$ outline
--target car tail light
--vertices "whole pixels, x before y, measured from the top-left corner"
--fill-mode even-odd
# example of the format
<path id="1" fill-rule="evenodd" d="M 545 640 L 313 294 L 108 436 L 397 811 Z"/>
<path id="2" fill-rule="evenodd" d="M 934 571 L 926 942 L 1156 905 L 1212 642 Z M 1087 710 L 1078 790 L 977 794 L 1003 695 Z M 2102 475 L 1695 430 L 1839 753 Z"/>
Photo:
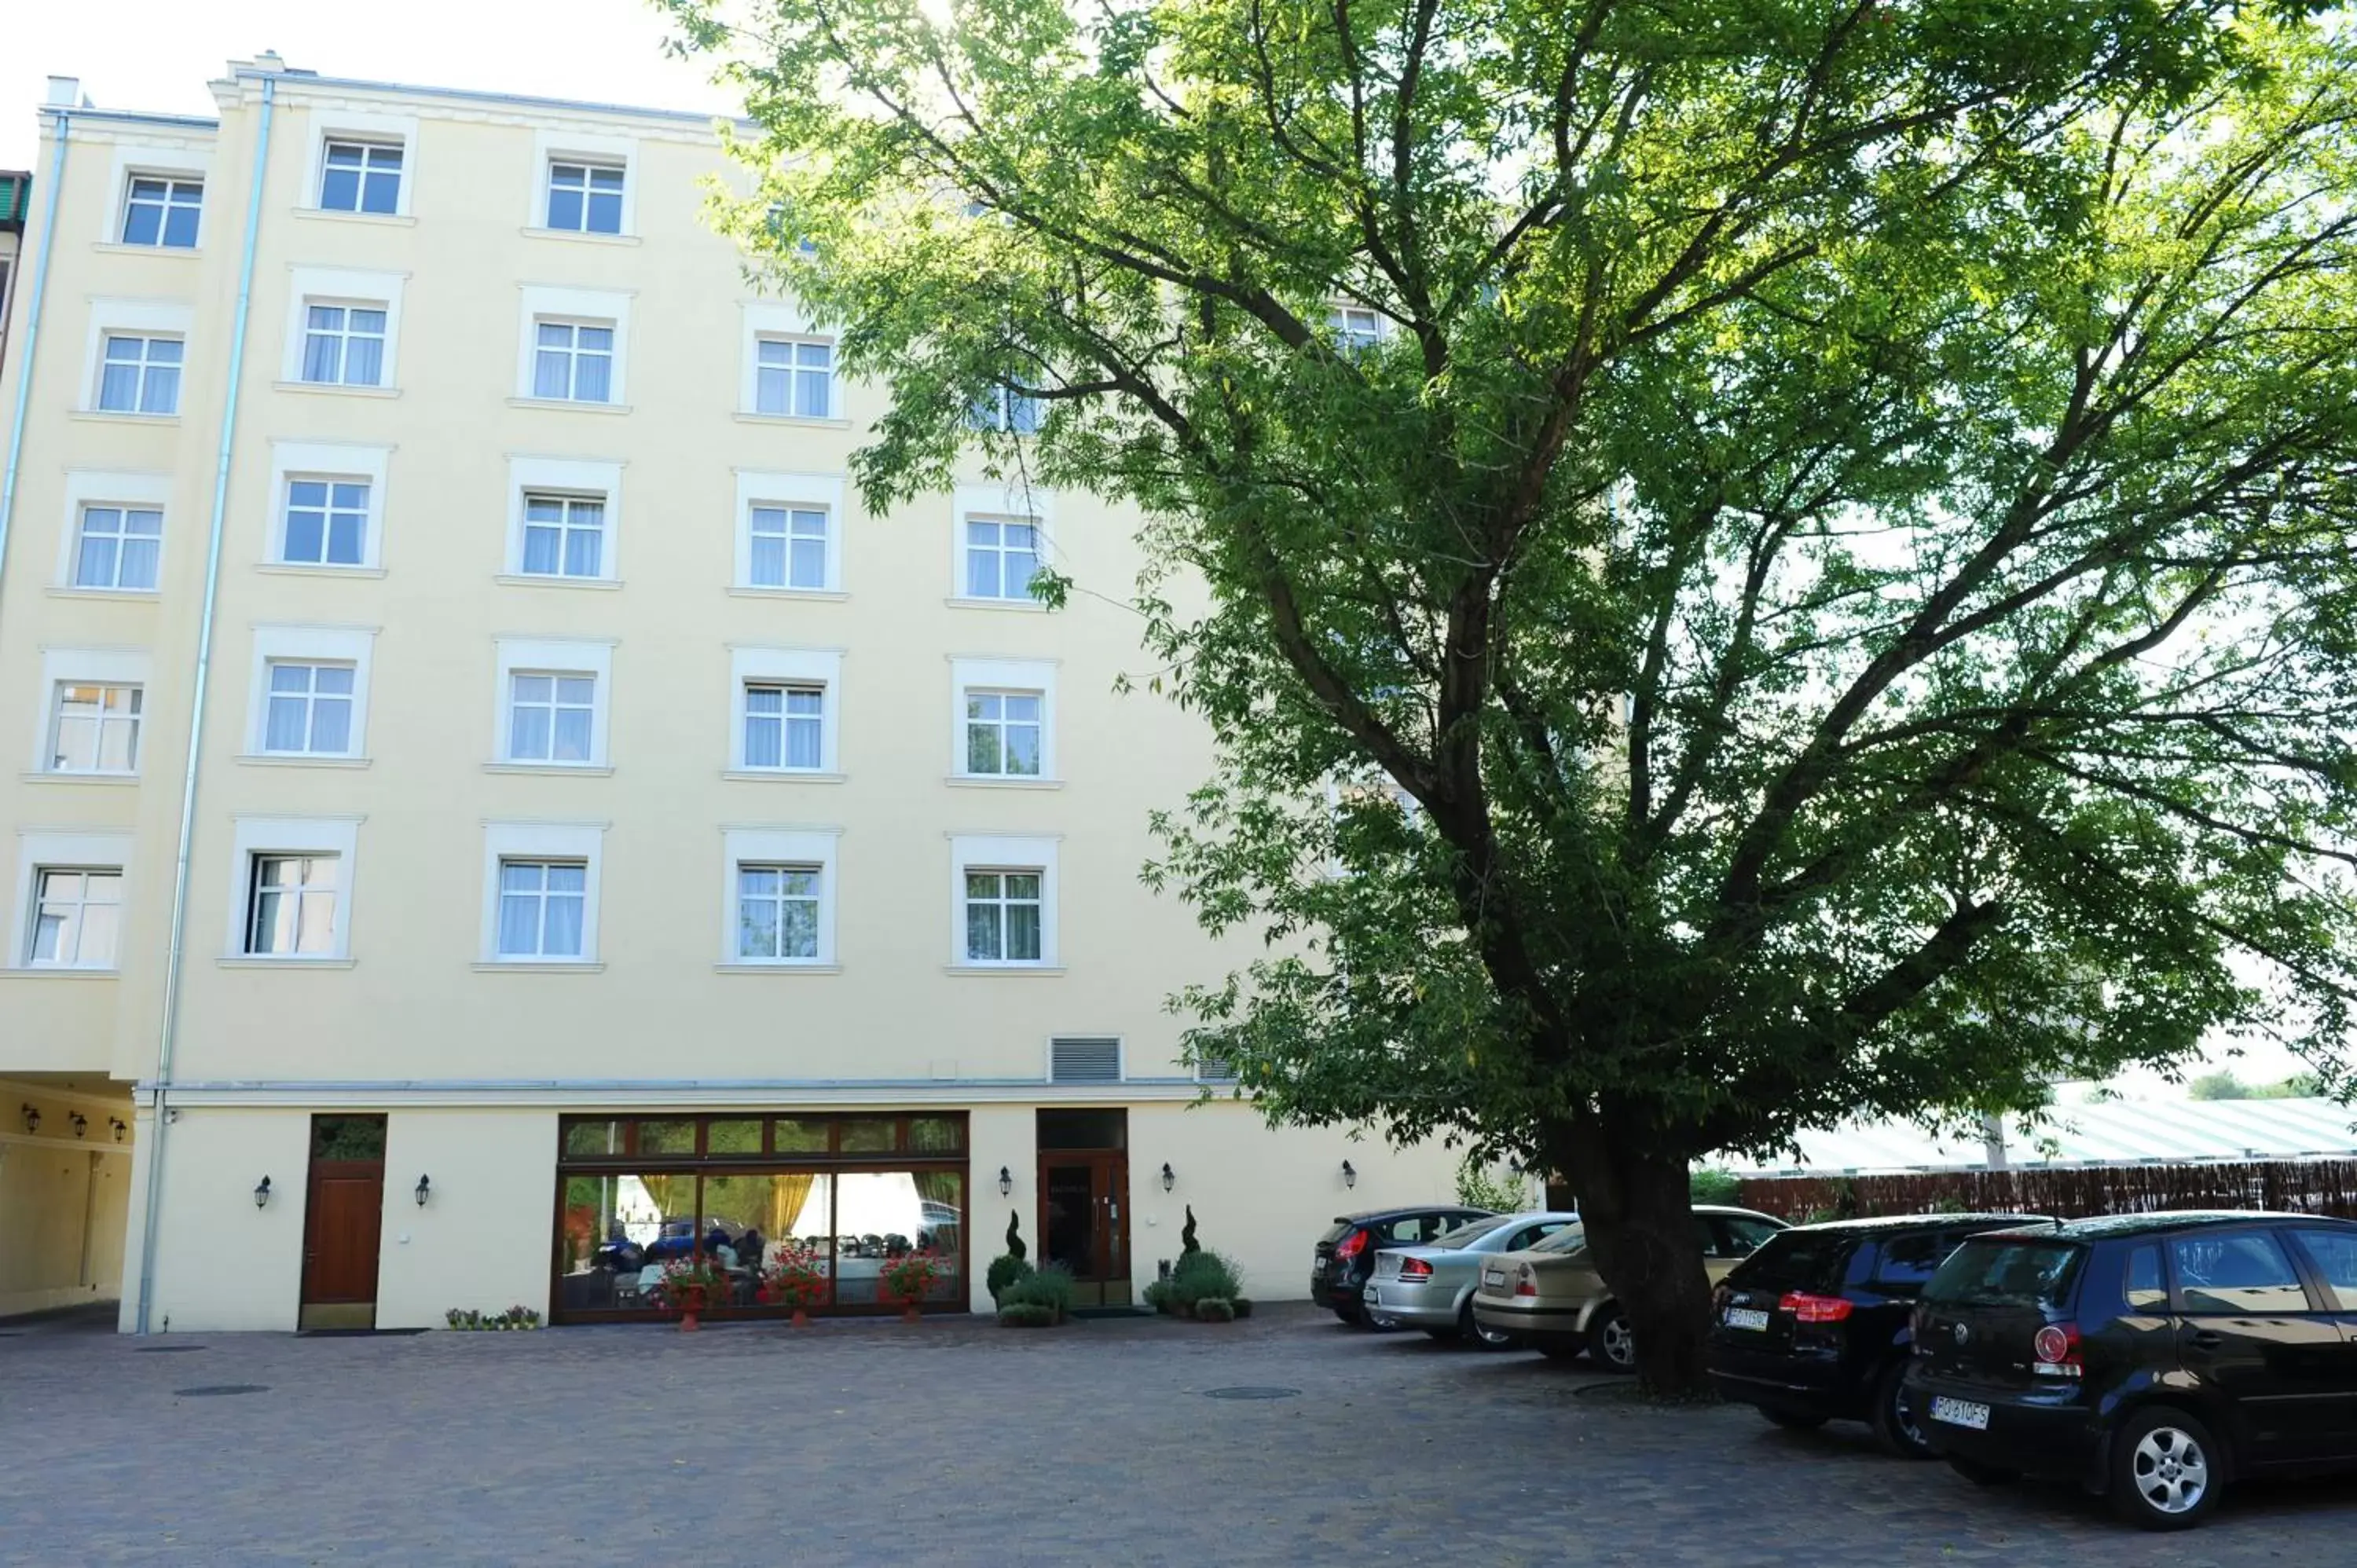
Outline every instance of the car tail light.
<path id="1" fill-rule="evenodd" d="M 1517 1297 L 1535 1297 L 1539 1294 L 1535 1282 L 1534 1273 L 1528 1264 L 1520 1265 L 1512 1294 Z"/>
<path id="2" fill-rule="evenodd" d="M 1780 1310 L 1792 1315 L 1798 1322 L 1805 1324 L 1824 1324 L 1844 1322 L 1851 1314 L 1854 1305 L 1847 1298 L 1792 1291 L 1783 1295 L 1779 1304 Z"/>
<path id="3" fill-rule="evenodd" d="M 1411 1258 L 1402 1261 L 1398 1276 L 1405 1279 L 1429 1279 L 1434 1272 L 1431 1264 L 1425 1260 Z"/>
<path id="4" fill-rule="evenodd" d="M 2084 1376 L 2081 1357 L 2081 1337 L 2077 1324 L 2047 1325 L 2039 1330 L 2033 1339 L 2033 1348 L 2037 1359 L 2031 1369 L 2035 1375 L 2074 1379 Z"/>
<path id="5" fill-rule="evenodd" d="M 1355 1258 L 1365 1250 L 1368 1240 L 1368 1232 L 1363 1230 L 1354 1230 L 1335 1247 L 1334 1257 L 1346 1260 Z"/>

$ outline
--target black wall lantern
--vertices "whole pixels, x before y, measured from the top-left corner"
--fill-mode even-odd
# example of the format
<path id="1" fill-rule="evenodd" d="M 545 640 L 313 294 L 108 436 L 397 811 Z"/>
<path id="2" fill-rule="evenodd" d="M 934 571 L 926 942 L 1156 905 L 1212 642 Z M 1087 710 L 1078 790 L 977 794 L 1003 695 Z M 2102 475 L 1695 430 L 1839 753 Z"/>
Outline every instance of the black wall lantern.
<path id="1" fill-rule="evenodd" d="M 998 1188 L 1003 1197 L 1011 1195 L 1013 1179 L 1009 1167 L 1002 1164 L 998 1176 Z"/>
<path id="2" fill-rule="evenodd" d="M 1357 1177 L 1357 1173 L 1351 1162 L 1345 1158 L 1341 1165 L 1341 1176 L 1347 1188 L 1354 1188 Z"/>
<path id="3" fill-rule="evenodd" d="M 85 1136 L 87 1129 L 87 1118 L 79 1112 L 70 1112 L 69 1120 L 73 1129 L 75 1137 L 79 1139 Z"/>
<path id="4" fill-rule="evenodd" d="M 426 1204 L 430 1194 L 430 1176 L 422 1174 L 414 1190 L 414 1196 L 416 1205 L 422 1208 Z"/>
<path id="5" fill-rule="evenodd" d="M 114 1143 L 122 1143 L 126 1133 L 128 1126 L 119 1118 L 110 1116 L 109 1122 Z"/>
<path id="6" fill-rule="evenodd" d="M 272 1185 L 271 1179 L 266 1174 L 253 1189 L 253 1199 L 258 1209 L 265 1207 L 271 1196 Z"/>
<path id="7" fill-rule="evenodd" d="M 1163 1189 L 1167 1194 L 1173 1189 L 1175 1183 L 1175 1173 L 1170 1164 L 1167 1161 L 1162 1164 L 1160 1170 L 1160 1179 Z"/>

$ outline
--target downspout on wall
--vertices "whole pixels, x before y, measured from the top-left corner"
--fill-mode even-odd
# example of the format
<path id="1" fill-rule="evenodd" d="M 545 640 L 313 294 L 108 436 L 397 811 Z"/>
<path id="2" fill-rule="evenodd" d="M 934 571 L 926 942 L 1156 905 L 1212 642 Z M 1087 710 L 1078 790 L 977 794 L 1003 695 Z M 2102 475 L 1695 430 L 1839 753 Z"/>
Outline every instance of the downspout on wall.
<path id="1" fill-rule="evenodd" d="M 55 147 L 48 190 L 44 193 L 39 245 L 36 257 L 23 345 L 18 354 L 19 369 L 10 427 L 5 474 L 0 474 L 0 589 L 5 589 L 9 534 L 17 486 L 38 345 L 71 119 L 70 107 L 54 108 Z"/>
<path id="2" fill-rule="evenodd" d="M 200 620 L 178 837 L 164 995 L 152 1104 L 138 1294 L 134 1332 L 143 1336 L 150 1332 L 162 1183 L 171 1113 L 168 1104 L 185 954 L 185 926 L 190 882 L 192 844 L 230 479 L 246 346 L 260 219 L 274 111 L 274 74 L 262 76 L 261 110 L 245 222 L 209 532 Z"/>

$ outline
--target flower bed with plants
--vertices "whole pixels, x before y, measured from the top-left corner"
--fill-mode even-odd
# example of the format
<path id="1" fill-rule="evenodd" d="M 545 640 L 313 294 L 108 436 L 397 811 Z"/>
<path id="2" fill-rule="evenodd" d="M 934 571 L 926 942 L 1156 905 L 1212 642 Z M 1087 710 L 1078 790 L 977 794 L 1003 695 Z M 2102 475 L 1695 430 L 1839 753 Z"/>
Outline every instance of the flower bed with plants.
<path id="1" fill-rule="evenodd" d="M 447 1328 L 463 1331 L 533 1330 L 541 1327 L 541 1315 L 538 1311 L 518 1305 L 500 1312 L 488 1314 L 476 1310 L 453 1308 L 445 1313 Z"/>

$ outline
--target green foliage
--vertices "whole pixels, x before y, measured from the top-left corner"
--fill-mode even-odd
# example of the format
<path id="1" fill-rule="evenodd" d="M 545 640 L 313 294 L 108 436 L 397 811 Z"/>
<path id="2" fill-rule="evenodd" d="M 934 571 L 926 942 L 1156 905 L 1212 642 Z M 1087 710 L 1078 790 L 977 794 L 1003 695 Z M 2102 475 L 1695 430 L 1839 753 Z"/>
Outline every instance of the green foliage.
<path id="1" fill-rule="evenodd" d="M 1740 1202 L 1741 1182 L 1732 1172 L 1719 1168 L 1693 1170 L 1689 1181 L 1690 1200 L 1695 1204 L 1735 1205 Z"/>
<path id="2" fill-rule="evenodd" d="M 2188 1096 L 2195 1101 L 2318 1097 L 2327 1092 L 2326 1083 L 2319 1074 L 2300 1074 L 2269 1084 L 2249 1084 L 2229 1069 L 2192 1078 L 2187 1084 Z"/>
<path id="3" fill-rule="evenodd" d="M 1215 1251 L 1205 1249 L 1183 1256 L 1175 1266 L 1168 1285 L 1169 1297 L 1175 1306 L 1189 1310 L 1207 1297 L 1232 1298 L 1240 1293 L 1242 1273 L 1232 1261 Z"/>
<path id="4" fill-rule="evenodd" d="M 985 1277 L 986 1288 L 995 1302 L 1004 1302 L 1006 1290 L 1012 1284 L 1033 1273 L 1032 1266 L 1021 1256 L 1009 1253 L 995 1258 L 987 1267 Z"/>
<path id="5" fill-rule="evenodd" d="M 1193 1305 L 1193 1314 L 1198 1320 L 1208 1322 L 1232 1322 L 1237 1316 L 1233 1303 L 1225 1297 L 1209 1296 L 1197 1300 Z"/>
<path id="6" fill-rule="evenodd" d="M 541 1325 L 541 1314 L 536 1310 L 518 1305 L 500 1312 L 489 1314 L 471 1309 L 448 1309 L 446 1313 L 446 1326 L 451 1329 L 466 1331 L 507 1331 L 537 1329 Z"/>
<path id="7" fill-rule="evenodd" d="M 1019 1212 L 1010 1209 L 1010 1220 L 1005 1235 L 1007 1255 L 1020 1262 L 1028 1257 L 1028 1249 L 1019 1230 Z"/>
<path id="8" fill-rule="evenodd" d="M 1456 1176 L 1456 1196 L 1461 1204 L 1502 1214 L 1522 1210 L 1527 1200 L 1527 1184 L 1511 1170 L 1499 1170 L 1479 1157 L 1478 1153 L 1469 1149 L 1459 1164 Z"/>
<path id="9" fill-rule="evenodd" d="M 1160 1314 L 1168 1314 L 1173 1309 L 1174 1301 L 1168 1281 L 1158 1279 L 1146 1283 L 1141 1294 L 1144 1305 L 1151 1307 Z"/>
<path id="10" fill-rule="evenodd" d="M 1075 1297 L 1075 1283 L 1070 1270 L 1060 1263 L 1049 1263 L 1011 1282 L 998 1299 L 1000 1305 L 1028 1305 L 1046 1308 L 1060 1317 L 1069 1313 Z"/>
<path id="11" fill-rule="evenodd" d="M 1190 1203 L 1185 1206 L 1185 1218 L 1181 1234 L 1181 1249 L 1182 1262 L 1186 1257 L 1193 1255 L 1200 1251 L 1197 1238 L 1197 1223 Z"/>
<path id="12" fill-rule="evenodd" d="M 1014 1302 L 1002 1305 L 997 1310 L 997 1320 L 1001 1326 L 1014 1327 L 1043 1327 L 1054 1326 L 1059 1320 L 1057 1310 L 1048 1305 L 1028 1302 Z"/>

